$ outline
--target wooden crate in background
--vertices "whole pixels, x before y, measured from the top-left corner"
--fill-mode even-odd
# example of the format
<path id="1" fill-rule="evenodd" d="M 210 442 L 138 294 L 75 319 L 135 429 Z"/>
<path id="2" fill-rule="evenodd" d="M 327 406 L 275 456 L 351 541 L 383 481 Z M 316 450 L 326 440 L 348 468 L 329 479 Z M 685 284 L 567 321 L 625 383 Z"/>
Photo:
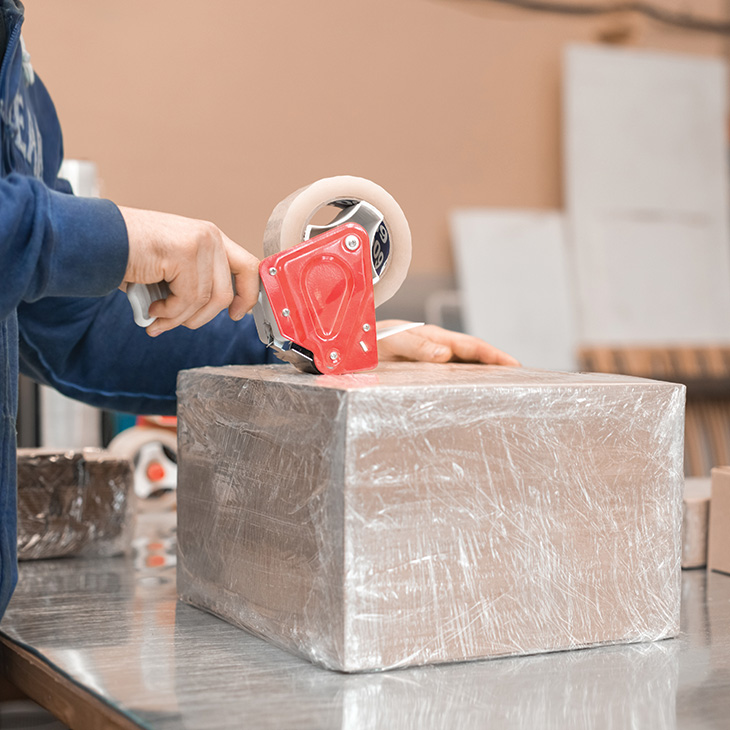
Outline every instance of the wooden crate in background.
<path id="1" fill-rule="evenodd" d="M 579 362 L 582 370 L 596 372 L 617 373 L 682 383 L 687 386 L 687 398 L 685 444 L 685 475 L 690 476 L 709 476 L 711 467 L 730 463 L 730 346 L 672 347 L 588 347 L 579 350 Z"/>

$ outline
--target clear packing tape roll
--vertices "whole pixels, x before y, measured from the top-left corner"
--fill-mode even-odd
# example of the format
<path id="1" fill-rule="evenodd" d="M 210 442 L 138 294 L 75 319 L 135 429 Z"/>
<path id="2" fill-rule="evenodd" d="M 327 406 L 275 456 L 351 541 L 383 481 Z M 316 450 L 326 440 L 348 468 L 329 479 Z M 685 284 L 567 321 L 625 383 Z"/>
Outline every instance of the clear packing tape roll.
<path id="1" fill-rule="evenodd" d="M 268 221 L 264 235 L 264 255 L 268 257 L 303 242 L 306 238 L 306 229 L 318 211 L 328 206 L 346 207 L 361 202 L 369 203 L 382 214 L 389 238 L 389 258 L 381 275 L 374 285 L 375 307 L 390 299 L 397 292 L 405 278 L 410 264 L 412 247 L 410 230 L 405 215 L 393 197 L 379 185 L 367 179 L 351 176 L 336 176 L 321 179 L 290 194 L 275 207 Z"/>

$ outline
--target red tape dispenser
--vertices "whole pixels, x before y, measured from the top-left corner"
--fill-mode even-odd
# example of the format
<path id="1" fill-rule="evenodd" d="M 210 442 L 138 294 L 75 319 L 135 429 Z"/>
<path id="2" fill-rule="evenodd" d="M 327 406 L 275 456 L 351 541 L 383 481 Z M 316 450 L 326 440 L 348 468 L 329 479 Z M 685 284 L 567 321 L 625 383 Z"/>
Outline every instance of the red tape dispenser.
<path id="1" fill-rule="evenodd" d="M 411 236 L 405 216 L 393 198 L 379 186 L 361 178 L 343 176 L 321 180 L 292 194 L 276 207 L 268 223 L 264 239 L 265 258 L 259 268 L 261 282 L 259 300 L 253 311 L 259 336 L 264 343 L 276 350 L 278 356 L 306 372 L 339 374 L 373 369 L 378 365 L 377 340 L 394 331 L 376 333 L 374 308 L 396 292 L 406 275 L 411 255 Z M 317 212 L 328 205 L 338 211 L 336 217 L 324 226 L 310 223 Z"/>

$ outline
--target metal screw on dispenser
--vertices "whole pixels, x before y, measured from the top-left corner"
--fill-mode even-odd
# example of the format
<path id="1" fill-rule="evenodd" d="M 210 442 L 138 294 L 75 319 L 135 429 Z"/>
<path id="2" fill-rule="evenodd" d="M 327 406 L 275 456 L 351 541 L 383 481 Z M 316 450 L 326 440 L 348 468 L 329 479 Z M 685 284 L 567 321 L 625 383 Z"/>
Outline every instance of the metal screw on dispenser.
<path id="1" fill-rule="evenodd" d="M 277 270 L 275 267 L 271 267 L 269 270 L 269 274 L 273 276 L 275 276 L 277 272 Z"/>
<path id="2" fill-rule="evenodd" d="M 362 326 L 363 331 L 368 332 L 369 332 L 371 328 L 370 324 L 366 323 Z"/>
<path id="3" fill-rule="evenodd" d="M 284 308 L 282 311 L 282 316 L 287 317 L 291 316 L 290 315 L 290 311 L 288 308 Z"/>
<path id="4" fill-rule="evenodd" d="M 336 350 L 332 350 L 329 354 L 330 359 L 333 361 L 337 361 L 339 358 L 339 354 Z"/>
<path id="5" fill-rule="evenodd" d="M 357 249 L 359 245 L 359 241 L 357 237 L 352 235 L 346 237 L 345 241 L 345 245 L 349 250 L 353 251 Z"/>

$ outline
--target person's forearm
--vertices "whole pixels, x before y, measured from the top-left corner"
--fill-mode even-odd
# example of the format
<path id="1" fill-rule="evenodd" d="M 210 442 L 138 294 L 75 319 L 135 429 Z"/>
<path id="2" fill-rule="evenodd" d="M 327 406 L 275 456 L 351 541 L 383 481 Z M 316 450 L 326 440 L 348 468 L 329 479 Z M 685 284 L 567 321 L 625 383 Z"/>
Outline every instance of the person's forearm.
<path id="1" fill-rule="evenodd" d="M 206 365 L 251 364 L 276 361 L 273 353 L 259 341 L 251 316 L 235 323 L 225 312 L 204 327 L 194 331 L 182 326 L 157 338 L 150 338 L 143 329 L 134 324 L 131 308 L 123 292 L 116 291 L 102 299 L 48 299 L 32 304 L 23 304 L 19 309 L 21 370 L 32 378 L 49 385 L 70 397 L 101 407 L 135 413 L 174 414 L 176 403 L 176 380 L 178 370 Z"/>
<path id="2" fill-rule="evenodd" d="M 126 227 L 117 207 L 107 200 L 78 198 L 50 190 L 43 183 L 32 178 L 12 174 L 0 180 L 0 266 L 0 319 L 6 318 L 22 301 L 33 301 L 50 296 L 103 296 L 120 284 L 124 272 L 128 253 Z"/>

